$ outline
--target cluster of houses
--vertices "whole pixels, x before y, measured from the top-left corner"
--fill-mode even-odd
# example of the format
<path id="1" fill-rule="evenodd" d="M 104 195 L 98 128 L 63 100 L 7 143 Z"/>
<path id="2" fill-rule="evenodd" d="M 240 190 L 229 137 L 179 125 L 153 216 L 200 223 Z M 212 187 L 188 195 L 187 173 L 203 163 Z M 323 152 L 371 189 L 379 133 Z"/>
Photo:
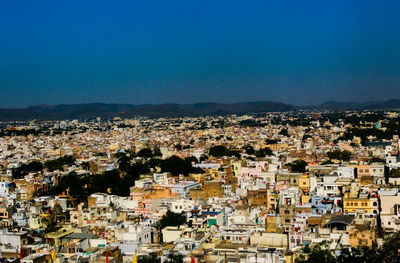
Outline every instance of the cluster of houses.
<path id="1" fill-rule="evenodd" d="M 397 135 L 388 141 L 362 146 L 357 136 L 351 141 L 332 142 L 350 127 L 343 123 L 321 125 L 315 120 L 311 127 L 271 125 L 250 127 L 240 127 L 241 117 L 232 116 L 224 120 L 231 125 L 224 128 L 211 126 L 221 121 L 221 117 L 188 118 L 179 121 L 166 119 L 154 120 L 116 120 L 108 124 L 96 121 L 98 128 L 75 133 L 70 131 L 55 135 L 18 136 L 0 138 L 1 151 L 0 198 L 0 256 L 11 262 L 35 263 L 42 262 L 131 262 L 151 253 L 165 261 L 169 254 L 181 254 L 184 262 L 293 262 L 304 252 L 304 248 L 327 241 L 331 251 L 337 255 L 345 248 L 382 244 L 387 236 L 400 230 L 400 177 L 399 140 Z M 78 174 L 98 173 L 119 168 L 114 155 L 118 152 L 158 147 L 164 158 L 174 155 L 185 157 L 193 156 L 200 160 L 213 145 L 222 145 L 241 152 L 241 159 L 236 156 L 208 157 L 192 164 L 204 172 L 175 176 L 157 169 L 142 175 L 132 185 L 129 196 L 118 196 L 111 193 L 94 193 L 79 203 L 68 189 L 56 196 L 47 194 L 48 190 L 57 184 L 61 177 L 72 171 Z M 43 170 L 27 174 L 22 178 L 13 178 L 12 169 L 33 160 L 45 161 L 65 155 L 76 156 L 76 163 L 54 171 Z M 348 150 L 353 154 L 350 160 L 328 160 L 327 151 Z M 176 216 L 183 216 L 186 222 L 160 226 L 160 222 L 169 213 Z M 256 150 L 270 148 L 273 154 L 259 157 L 243 150 L 249 144 Z M 300 158 L 307 163 L 304 171 L 296 171 L 289 165 Z M 201 124 L 205 123 L 207 128 L 193 129 Z M 307 128 L 311 136 L 303 138 Z M 287 129 L 288 134 L 280 134 L 281 129 Z M 89 167 L 83 167 L 83 163 L 89 163 Z"/>

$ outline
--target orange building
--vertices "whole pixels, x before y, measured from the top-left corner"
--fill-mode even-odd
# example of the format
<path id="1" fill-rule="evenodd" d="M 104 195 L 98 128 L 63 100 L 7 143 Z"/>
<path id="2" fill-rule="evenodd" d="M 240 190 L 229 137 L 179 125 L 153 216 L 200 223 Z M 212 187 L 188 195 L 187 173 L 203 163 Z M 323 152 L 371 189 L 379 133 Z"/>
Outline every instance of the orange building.
<path id="1" fill-rule="evenodd" d="M 371 166 L 369 165 L 359 165 L 355 166 L 357 173 L 357 177 L 361 178 L 367 176 L 367 177 L 371 176 Z"/>

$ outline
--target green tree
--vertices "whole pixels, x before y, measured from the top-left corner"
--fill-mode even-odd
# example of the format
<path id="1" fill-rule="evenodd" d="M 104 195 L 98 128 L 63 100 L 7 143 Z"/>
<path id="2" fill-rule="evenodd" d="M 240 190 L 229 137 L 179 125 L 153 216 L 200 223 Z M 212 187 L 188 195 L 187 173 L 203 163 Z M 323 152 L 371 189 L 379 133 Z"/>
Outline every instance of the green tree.
<path id="1" fill-rule="evenodd" d="M 162 218 L 157 222 L 156 227 L 159 233 L 160 241 L 161 242 L 163 242 L 162 229 L 168 226 L 177 226 L 178 228 L 182 225 L 186 223 L 186 217 L 184 213 L 175 213 L 169 210 L 168 210 L 166 214 L 164 214 Z"/>
<path id="2" fill-rule="evenodd" d="M 367 263 L 371 262 L 376 263 L 393 263 L 400 262 L 400 230 L 388 238 L 380 248 L 375 244 L 371 247 L 364 246 L 355 248 L 343 248 L 339 256 L 335 257 L 332 252 L 328 248 L 328 243 L 326 242 L 316 245 L 311 249 L 307 244 L 305 247 L 303 252 L 296 260 L 297 263 L 315 263 L 319 262 L 336 263 Z"/>
<path id="3" fill-rule="evenodd" d="M 173 175 L 176 176 L 180 174 L 184 174 L 182 175 L 187 176 L 191 173 L 201 173 L 205 172 L 202 169 L 198 168 L 194 168 L 192 165 L 192 161 L 198 162 L 196 158 L 190 157 L 185 159 L 181 159 L 180 157 L 174 155 L 166 159 L 160 161 L 160 165 L 162 172 L 169 172 Z"/>
<path id="4" fill-rule="evenodd" d="M 252 119 L 248 119 L 246 120 L 240 121 L 239 125 L 243 127 L 261 127 L 265 125 L 263 124 L 258 122 Z"/>
<path id="5" fill-rule="evenodd" d="M 337 150 L 333 150 L 335 151 L 329 152 L 327 154 L 328 158 L 332 160 L 333 159 L 344 161 L 349 161 L 352 155 L 350 151 L 344 150 L 343 151 Z"/>
<path id="6" fill-rule="evenodd" d="M 255 150 L 254 150 L 253 146 L 249 145 L 247 145 L 244 147 L 246 154 L 251 155 L 255 154 Z"/>
<path id="7" fill-rule="evenodd" d="M 399 178 L 400 176 L 400 168 L 394 168 L 396 169 L 392 169 L 390 172 L 390 177 Z"/>
<path id="8" fill-rule="evenodd" d="M 295 161 L 289 164 L 291 168 L 292 172 L 298 172 L 302 173 L 306 171 L 307 162 L 303 160 L 299 159 L 300 160 L 295 160 Z"/>
<path id="9" fill-rule="evenodd" d="M 168 263 L 183 263 L 183 255 L 181 254 L 169 254 L 165 262 Z"/>
<path id="10" fill-rule="evenodd" d="M 267 144 L 275 144 L 279 142 L 275 139 L 266 139 L 265 142 Z"/>
<path id="11" fill-rule="evenodd" d="M 90 163 L 86 161 L 84 161 L 84 163 L 83 161 L 81 165 L 84 170 L 88 171 L 90 168 Z"/>
<path id="12" fill-rule="evenodd" d="M 151 149 L 145 148 L 143 149 L 141 149 L 137 154 L 137 156 L 144 158 L 151 158 L 153 155 L 153 153 Z"/>
<path id="13" fill-rule="evenodd" d="M 160 263 L 162 259 L 158 258 L 157 254 L 153 252 L 148 255 L 144 255 L 138 256 L 138 258 L 137 262 L 140 263 Z"/>
<path id="14" fill-rule="evenodd" d="M 156 146 L 153 151 L 153 157 L 162 157 L 162 154 L 160 148 L 157 146 Z"/>
<path id="15" fill-rule="evenodd" d="M 134 182 L 143 174 L 150 172 L 148 165 L 141 162 L 137 162 L 129 166 L 129 167 L 125 175 L 121 174 L 119 170 L 115 170 L 107 171 L 101 174 L 89 175 L 77 175 L 74 171 L 68 174 L 60 177 L 58 185 L 51 187 L 47 194 L 52 194 L 57 195 L 63 193 L 68 187 L 70 190 L 70 195 L 82 201 L 86 199 L 88 195 L 98 192 L 107 193 L 111 190 L 111 194 L 122 196 L 129 196 L 130 192 L 130 187 L 134 186 Z"/>
<path id="16" fill-rule="evenodd" d="M 327 244 L 328 243 L 324 242 L 323 243 L 315 245 L 312 249 L 310 253 L 309 253 L 307 258 L 303 255 L 302 255 L 296 259 L 296 263 L 335 263 L 336 259 L 329 249 Z"/>
<path id="17" fill-rule="evenodd" d="M 186 223 L 186 217 L 184 213 L 175 213 L 169 210 L 168 210 L 159 221 L 160 227 L 162 229 L 166 227 L 167 226 L 176 226 L 180 227 L 182 225 Z"/>
<path id="18" fill-rule="evenodd" d="M 218 145 L 216 146 L 211 147 L 209 151 L 209 155 L 216 157 L 229 156 L 231 155 L 231 151 L 224 146 L 222 145 Z"/>
<path id="19" fill-rule="evenodd" d="M 62 170 L 64 165 L 66 165 L 71 166 L 75 164 L 75 159 L 73 156 L 67 155 L 53 160 L 49 160 L 44 163 L 44 167 L 50 171 L 61 170 Z"/>
<path id="20" fill-rule="evenodd" d="M 182 145 L 181 144 L 177 144 L 173 147 L 178 151 L 181 151 L 182 149 Z"/>
<path id="21" fill-rule="evenodd" d="M 119 170 L 123 172 L 128 172 L 131 167 L 130 161 L 131 163 L 131 158 L 126 155 L 128 154 L 124 153 L 121 153 L 121 152 L 117 155 L 117 159 Z"/>
<path id="22" fill-rule="evenodd" d="M 267 147 L 265 147 L 265 148 L 257 150 L 255 153 L 255 156 L 259 158 L 262 158 L 268 155 L 271 155 L 273 153 L 271 149 Z"/>
<path id="23" fill-rule="evenodd" d="M 202 162 L 206 160 L 208 160 L 208 156 L 204 154 L 201 156 L 200 157 L 200 162 Z"/>
<path id="24" fill-rule="evenodd" d="M 385 159 L 380 158 L 375 156 L 374 155 L 371 159 L 371 162 L 380 162 L 385 163 Z"/>
<path id="25" fill-rule="evenodd" d="M 376 262 L 390 263 L 391 262 L 400 262 L 400 231 L 398 231 L 389 238 L 384 243 L 378 250 L 378 256 L 373 259 L 378 260 L 380 261 L 374 261 Z"/>
<path id="26" fill-rule="evenodd" d="M 288 129 L 287 128 L 283 128 L 279 133 L 281 135 L 285 135 L 283 136 L 289 137 Z"/>
<path id="27" fill-rule="evenodd" d="M 31 163 L 25 164 L 20 165 L 18 168 L 13 168 L 12 171 L 12 177 L 15 179 L 20 179 L 31 172 L 38 172 L 43 170 L 44 168 L 43 164 L 41 162 L 37 161 L 32 161 Z"/>

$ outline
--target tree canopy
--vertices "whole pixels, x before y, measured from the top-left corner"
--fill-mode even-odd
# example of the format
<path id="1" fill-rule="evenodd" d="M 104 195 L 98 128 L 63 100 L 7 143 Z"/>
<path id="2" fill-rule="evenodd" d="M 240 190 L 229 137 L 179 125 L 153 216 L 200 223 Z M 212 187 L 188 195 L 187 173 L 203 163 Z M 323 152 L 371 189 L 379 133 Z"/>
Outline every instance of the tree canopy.
<path id="1" fill-rule="evenodd" d="M 60 157 L 56 159 L 52 160 L 49 160 L 44 163 L 44 167 L 50 171 L 61 170 L 62 170 L 64 165 L 68 165 L 70 166 L 75 164 L 75 159 L 74 157 L 70 155 L 65 155 L 67 156 Z"/>
<path id="2" fill-rule="evenodd" d="M 333 150 L 335 151 L 329 152 L 327 154 L 328 158 L 332 160 L 333 159 L 344 161 L 349 161 L 352 155 L 350 151 L 344 150 L 343 151 L 337 150 Z"/>
<path id="3" fill-rule="evenodd" d="M 145 148 L 140 150 L 139 151 L 137 154 L 137 156 L 145 158 L 149 158 L 153 157 L 153 153 L 151 149 Z"/>
<path id="4" fill-rule="evenodd" d="M 255 153 L 255 156 L 260 158 L 264 157 L 268 155 L 271 155 L 273 153 L 271 149 L 267 147 L 265 147 L 265 148 L 257 150 Z"/>
<path id="5" fill-rule="evenodd" d="M 332 263 L 344 263 L 348 262 L 355 263 L 363 263 L 367 262 L 382 263 L 389 263 L 400 262 L 400 232 L 397 232 L 394 234 L 384 242 L 382 246 L 378 247 L 374 244 L 371 248 L 369 247 L 360 247 L 348 249 L 349 248 L 343 248 L 339 256 L 335 257 L 333 253 L 329 249 L 326 242 L 316 245 L 311 249 L 307 245 L 304 249 L 304 254 L 300 255 L 296 260 L 297 263 L 317 263 L 321 262 Z"/>
<path id="6" fill-rule="evenodd" d="M 231 155 L 231 151 L 224 146 L 222 145 L 218 145 L 216 146 L 211 147 L 209 151 L 209 155 L 216 157 L 229 156 Z"/>
<path id="7" fill-rule="evenodd" d="M 194 157 L 190 157 L 183 159 L 175 155 L 163 160 L 159 160 L 159 165 L 161 168 L 162 172 L 169 172 L 173 175 L 176 176 L 182 174 L 187 177 L 190 173 L 204 173 L 204 172 L 201 168 L 197 168 L 192 166 L 192 162 L 198 162 L 196 158 Z"/>
<path id="8" fill-rule="evenodd" d="M 254 150 L 253 146 L 249 145 L 246 145 L 244 148 L 246 154 L 251 155 L 255 154 L 255 150 Z"/>
<path id="9" fill-rule="evenodd" d="M 156 253 L 153 252 L 148 255 L 144 255 L 138 256 L 137 262 L 140 263 L 160 263 L 161 261 L 160 257 L 159 259 Z"/>
<path id="10" fill-rule="evenodd" d="M 168 210 L 166 214 L 160 219 L 158 227 L 160 229 L 166 228 L 164 227 L 168 226 L 178 226 L 178 227 L 186 223 L 186 217 L 184 213 L 175 213 L 169 210 Z"/>
<path id="11" fill-rule="evenodd" d="M 303 160 L 299 159 L 300 160 L 295 160 L 295 161 L 289 164 L 289 165 L 291 168 L 292 172 L 298 172 L 302 173 L 306 171 L 307 162 Z"/>
<path id="12" fill-rule="evenodd" d="M 43 170 L 44 168 L 43 164 L 41 162 L 37 161 L 33 161 L 27 164 L 23 164 L 21 165 L 17 168 L 12 169 L 12 177 L 15 179 L 20 179 L 31 172 L 38 172 Z"/>

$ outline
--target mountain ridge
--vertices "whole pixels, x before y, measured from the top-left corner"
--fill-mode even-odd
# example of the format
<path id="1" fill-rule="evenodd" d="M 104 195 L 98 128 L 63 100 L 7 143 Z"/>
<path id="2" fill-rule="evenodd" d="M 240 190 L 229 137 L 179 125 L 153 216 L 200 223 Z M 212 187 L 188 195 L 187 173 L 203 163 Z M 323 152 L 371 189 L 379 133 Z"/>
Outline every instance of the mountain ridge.
<path id="1" fill-rule="evenodd" d="M 299 106 L 271 101 L 260 101 L 229 103 L 205 102 L 186 104 L 173 103 L 157 104 L 141 104 L 137 105 L 133 104 L 103 103 L 68 104 L 50 105 L 43 104 L 22 108 L 0 108 L 0 121 L 23 121 L 35 119 L 42 120 L 84 119 L 88 119 L 98 117 L 107 118 L 118 117 L 133 117 L 138 116 L 161 117 L 201 116 L 208 115 L 242 114 L 251 113 L 274 112 L 283 112 L 300 110 L 304 109 L 315 110 L 364 110 L 393 109 L 400 108 L 400 99 L 389 99 L 389 100 L 378 102 L 373 101 L 363 102 L 351 102 L 329 101 L 317 106 Z"/>

